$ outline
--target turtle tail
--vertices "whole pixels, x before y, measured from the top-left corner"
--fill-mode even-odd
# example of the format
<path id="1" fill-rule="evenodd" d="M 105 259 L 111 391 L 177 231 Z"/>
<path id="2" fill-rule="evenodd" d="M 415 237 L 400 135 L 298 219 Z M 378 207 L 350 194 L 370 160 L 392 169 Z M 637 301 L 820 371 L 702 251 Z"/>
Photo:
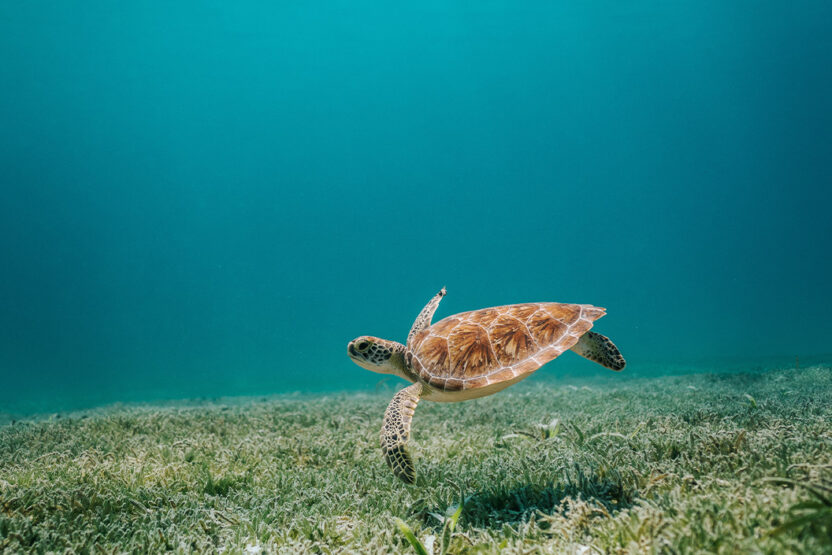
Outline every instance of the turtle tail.
<path id="1" fill-rule="evenodd" d="M 587 331 L 571 349 L 576 353 L 611 370 L 620 371 L 626 366 L 626 362 L 619 350 L 609 338 L 596 332 Z"/>

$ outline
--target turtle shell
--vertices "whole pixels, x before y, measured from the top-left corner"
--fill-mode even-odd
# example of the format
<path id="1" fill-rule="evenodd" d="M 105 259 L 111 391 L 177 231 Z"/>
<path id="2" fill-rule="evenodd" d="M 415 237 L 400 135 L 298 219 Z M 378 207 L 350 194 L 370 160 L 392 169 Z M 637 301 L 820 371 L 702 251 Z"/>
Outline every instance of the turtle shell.
<path id="1" fill-rule="evenodd" d="M 506 381 L 533 372 L 575 345 L 581 336 L 592 327 L 593 322 L 605 314 L 605 309 L 589 305 L 553 303 L 527 303 L 488 308 L 449 316 L 415 335 L 406 353 L 407 361 L 419 376 L 434 387 L 447 391 L 475 389 Z"/>

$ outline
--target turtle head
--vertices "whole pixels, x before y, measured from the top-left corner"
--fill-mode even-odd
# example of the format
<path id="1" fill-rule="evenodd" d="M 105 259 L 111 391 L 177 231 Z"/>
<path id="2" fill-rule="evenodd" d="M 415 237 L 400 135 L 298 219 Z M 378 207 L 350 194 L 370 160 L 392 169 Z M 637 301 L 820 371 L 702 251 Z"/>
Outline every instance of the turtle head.
<path id="1" fill-rule="evenodd" d="M 404 346 L 395 342 L 371 336 L 361 336 L 349 342 L 347 351 L 351 360 L 363 368 L 378 373 L 402 375 Z"/>

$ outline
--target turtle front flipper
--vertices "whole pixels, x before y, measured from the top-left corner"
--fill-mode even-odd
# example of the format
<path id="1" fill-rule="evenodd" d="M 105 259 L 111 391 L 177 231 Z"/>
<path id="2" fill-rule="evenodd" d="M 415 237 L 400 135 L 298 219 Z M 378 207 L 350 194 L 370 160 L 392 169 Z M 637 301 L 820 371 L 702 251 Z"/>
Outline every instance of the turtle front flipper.
<path id="1" fill-rule="evenodd" d="M 395 475 L 406 483 L 411 484 L 415 481 L 415 470 L 411 457 L 406 449 L 406 444 L 409 438 L 412 418 L 423 388 L 420 383 L 416 383 L 397 392 L 391 401 L 385 413 L 381 433 L 382 451 L 386 461 Z"/>
<path id="2" fill-rule="evenodd" d="M 446 290 L 444 286 L 428 303 L 422 310 L 414 322 L 407 338 L 407 345 L 410 345 L 412 337 L 419 332 L 430 327 L 432 318 L 441 300 L 446 295 Z"/>

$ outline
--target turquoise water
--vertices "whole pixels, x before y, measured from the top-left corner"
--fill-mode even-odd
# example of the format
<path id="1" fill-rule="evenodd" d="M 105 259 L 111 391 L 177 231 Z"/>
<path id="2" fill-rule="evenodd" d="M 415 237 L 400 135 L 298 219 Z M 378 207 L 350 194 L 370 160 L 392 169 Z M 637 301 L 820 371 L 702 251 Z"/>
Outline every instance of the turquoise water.
<path id="1" fill-rule="evenodd" d="M 0 411 L 56 410 L 122 401 L 354 389 L 372 391 L 380 378 L 352 364 L 345 355 L 347 340 L 366 333 L 403 341 L 419 309 L 443 285 L 449 289 L 437 317 L 486 306 L 531 301 L 589 302 L 609 309 L 596 328 L 619 344 L 631 374 L 745 369 L 831 361 L 832 192 L 832 5 L 828 2 L 421 2 L 405 6 L 366 2 L 32 2 L 0 3 Z M 541 372 L 554 376 L 594 376 L 608 373 L 568 352 Z"/>

